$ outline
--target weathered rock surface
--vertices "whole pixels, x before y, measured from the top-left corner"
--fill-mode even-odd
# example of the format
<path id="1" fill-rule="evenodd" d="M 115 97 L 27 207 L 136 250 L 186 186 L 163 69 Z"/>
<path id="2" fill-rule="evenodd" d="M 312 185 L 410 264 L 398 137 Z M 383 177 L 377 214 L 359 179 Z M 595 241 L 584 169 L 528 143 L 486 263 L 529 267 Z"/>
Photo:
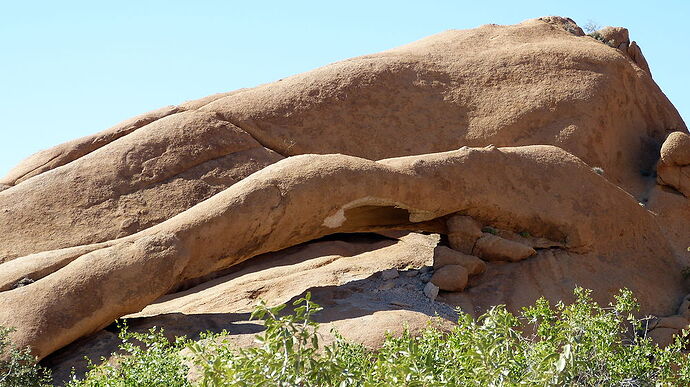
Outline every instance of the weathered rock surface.
<path id="1" fill-rule="evenodd" d="M 439 293 L 439 287 L 432 282 L 427 282 L 423 290 L 424 294 L 432 301 L 436 299 Z"/>
<path id="2" fill-rule="evenodd" d="M 683 330 L 688 330 L 690 327 L 690 320 L 687 318 L 680 315 L 674 315 L 663 317 L 657 319 L 646 333 L 654 342 L 660 346 L 666 346 L 674 342 L 677 336 L 681 334 Z"/>
<path id="3" fill-rule="evenodd" d="M 481 224 L 469 216 L 462 216 L 456 215 L 450 217 L 447 221 L 448 232 L 447 233 L 450 247 L 464 254 L 472 254 L 473 249 L 476 242 L 482 235 Z"/>
<path id="4" fill-rule="evenodd" d="M 99 141 L 89 139 L 88 143 L 102 146 L 64 165 L 24 181 L 21 176 L 14 180 L 20 183 L 1 193 L 0 201 L 0 230 L 5 231 L 0 249 L 0 261 L 11 259 L 19 255 L 110 240 L 131 234 L 167 219 L 223 190 L 227 187 L 268 165 L 280 160 L 281 156 L 263 147 L 247 133 L 211 113 L 191 111 L 171 114 L 157 120 L 135 120 L 149 123 L 136 130 L 114 131 L 121 137 L 104 145 Z M 59 150 L 52 150 L 66 157 L 74 152 Z M 32 166 L 34 158 L 44 159 L 40 154 L 28 160 Z M 84 145 L 66 145 L 81 149 Z M 23 175 L 35 173 L 35 168 Z M 62 160 L 60 155 L 52 160 Z M 107 133 L 98 137 L 108 138 Z"/>
<path id="5" fill-rule="evenodd" d="M 608 179 L 634 195 L 642 195 L 647 186 L 639 171 L 653 171 L 660 145 L 670 131 L 687 129 L 680 116 L 651 78 L 626 55 L 585 35 L 569 20 L 551 17 L 510 26 L 487 25 L 473 30 L 448 31 L 385 52 L 346 60 L 266 85 L 213 96 L 145 114 L 96 135 L 74 141 L 40 153 L 19 164 L 1 183 L 15 186 L 0 193 L 0 233 L 6 243 L 0 244 L 0 262 L 36 252 L 105 241 L 137 232 L 174 216 L 284 156 L 312 153 L 342 153 L 372 160 L 453 150 L 465 146 L 550 144 L 563 148 L 590 165 L 604 168 Z"/>
<path id="6" fill-rule="evenodd" d="M 677 315 L 678 315 L 685 318 L 690 319 L 690 294 L 687 294 L 682 300 L 679 306 L 677 311 Z"/>
<path id="7" fill-rule="evenodd" d="M 458 265 L 462 266 L 467 270 L 469 275 L 477 275 L 486 271 L 486 262 L 474 256 L 464 254 L 444 246 L 439 246 L 434 250 L 433 265 L 434 269 L 435 269 L 448 265 Z"/>
<path id="8" fill-rule="evenodd" d="M 626 51 L 627 55 L 644 71 L 651 76 L 651 71 L 649 67 L 648 63 L 641 50 L 638 44 L 634 41 L 632 41 Z"/>
<path id="9" fill-rule="evenodd" d="M 657 323 L 656 328 L 672 328 L 678 330 L 688 329 L 690 325 L 690 321 L 688 319 L 681 316 L 669 316 L 658 319 L 660 320 Z"/>
<path id="10" fill-rule="evenodd" d="M 487 261 L 504 261 L 515 262 L 523 260 L 537 253 L 532 247 L 494 235 L 490 233 L 484 233 L 476 242 L 473 251 L 474 255 Z"/>
<path id="11" fill-rule="evenodd" d="M 658 180 L 659 184 L 671 186 L 679 191 L 687 197 L 690 197 L 690 135 L 682 132 L 675 132 L 670 134 L 662 146 L 661 151 L 661 157 L 657 166 Z"/>
<path id="12" fill-rule="evenodd" d="M 667 346 L 673 342 L 675 337 L 678 333 L 678 330 L 673 328 L 656 328 L 648 333 L 648 336 L 658 345 L 663 347 Z"/>
<path id="13" fill-rule="evenodd" d="M 260 322 L 248 320 L 253 305 L 262 299 L 273 304 L 286 303 L 303 296 L 306 291 L 311 291 L 313 301 L 325 307 L 324 311 L 315 316 L 321 324 L 322 343 L 328 343 L 332 338 L 330 328 L 335 328 L 345 337 L 375 348 L 383 341 L 387 330 L 398 334 L 406 322 L 413 331 L 425 328 L 430 317 L 441 315 L 446 322 L 454 320 L 454 311 L 450 306 L 430 302 L 423 293 L 424 282 L 417 276 L 407 276 L 407 267 L 416 268 L 431 264 L 439 236 L 412 233 L 397 240 L 378 238 L 373 235 L 349 235 L 336 240 L 326 239 L 295 246 L 276 252 L 264 254 L 233 267 L 221 276 L 176 293 L 166 295 L 137 313 L 127 316 L 129 330 L 143 332 L 154 326 L 162 327 L 169 337 L 185 335 L 195 337 L 206 331 L 219 332 L 225 329 L 231 333 L 230 340 L 239 345 L 246 346 L 253 345 L 255 334 L 263 330 Z M 48 358 L 46 363 L 54 369 L 58 381 L 69 378 L 71 367 L 76 365 L 78 374 L 86 370 L 85 354 L 95 361 L 115 351 L 119 342 L 112 332 L 100 331 L 66 347 Z M 391 267 L 401 268 L 401 274 L 395 281 L 395 288 L 385 292 L 377 291 L 378 287 L 387 281 L 376 274 Z M 360 329 L 363 325 L 370 329 Z"/>
<path id="14" fill-rule="evenodd" d="M 630 42 L 628 29 L 621 27 L 617 27 L 609 26 L 597 31 L 605 41 L 609 42 L 610 45 L 622 51 L 626 52 Z"/>
<path id="15" fill-rule="evenodd" d="M 674 342 L 675 338 L 682 333 L 683 330 L 690 330 L 690 294 L 687 294 L 682 300 L 676 314 L 658 318 L 654 318 L 647 328 L 647 334 L 656 343 L 661 346 L 666 346 Z"/>
<path id="16" fill-rule="evenodd" d="M 566 240 L 566 250 L 599 267 L 606 267 L 605 284 L 598 282 L 587 267 L 570 268 L 569 275 L 587 274 L 583 286 L 608 289 L 617 276 L 623 281 L 635 280 L 630 288 L 641 288 L 638 295 L 642 302 L 664 308 L 664 303 L 656 302 L 662 292 L 673 294 L 676 290 L 671 285 L 680 274 L 668 269 L 674 262 L 664 237 L 653 216 L 626 193 L 594 172 L 586 164 L 559 148 L 548 146 L 525 146 L 513 148 L 466 148 L 459 151 L 391 159 L 377 162 L 345 155 L 307 155 L 285 159 L 258 172 L 185 212 L 137 234 L 111 242 L 80 256 L 30 285 L 0 293 L 0 324 L 18 327 L 13 337 L 21 345 L 30 345 L 40 358 L 84 335 L 104 327 L 119 316 L 137 311 L 185 281 L 198 279 L 260 254 L 285 248 L 333 233 L 358 232 L 394 227 L 424 227 L 425 222 L 458 212 L 464 212 L 478 219 L 488 212 L 497 226 L 518 224 L 550 239 Z M 534 174 L 542 176 L 540 187 L 519 184 Z M 615 257 L 628 257 L 632 254 L 638 257 L 633 264 L 617 265 Z M 466 184 L 451 191 L 444 190 L 445 181 L 462 181 Z M 329 202 L 320 201 L 322 187 L 329 187 Z M 9 270 L 25 260 L 19 259 L 2 264 Z M 123 283 L 136 282 L 122 293 Z M 553 195 L 541 196 L 541 189 L 548 189 Z M 53 332 L 36 338 L 33 332 Z M 80 323 L 65 326 L 64 319 Z M 608 243 L 616 235 L 617 244 Z M 654 301 L 648 298 L 653 290 Z M 472 192 L 487 192 L 478 196 Z"/>
<path id="17" fill-rule="evenodd" d="M 430 282 L 432 283 L 442 290 L 449 291 L 463 291 L 467 285 L 469 277 L 469 273 L 467 269 L 460 265 L 445 265 L 435 270 Z"/>
<path id="18" fill-rule="evenodd" d="M 384 280 L 389 280 L 400 277 L 399 276 L 399 272 L 395 269 L 387 269 L 382 271 L 381 275 Z"/>
<path id="19" fill-rule="evenodd" d="M 0 182 L 0 324 L 17 328 L 12 337 L 18 345 L 28 345 L 40 359 L 64 347 L 54 358 L 73 359 L 89 349 L 87 334 L 110 343 L 100 332 L 116 318 L 128 315 L 142 327 L 168 324 L 174 334 L 196 333 L 204 327 L 243 321 L 259 296 L 274 304 L 288 301 L 310 289 L 326 308 L 321 322 L 352 331 L 353 338 L 376 345 L 381 333 L 405 317 L 417 324 L 451 304 L 473 314 L 500 303 L 514 310 L 541 297 L 569 302 L 574 285 L 592 288 L 600 302 L 608 302 L 609 293 L 625 286 L 634 291 L 646 314 L 671 315 L 684 295 L 681 272 L 688 263 L 690 205 L 682 172 L 689 152 L 687 126 L 641 64 L 641 52 L 634 42 L 614 48 L 588 37 L 569 19 L 546 17 L 511 26 L 489 25 L 466 31 L 449 31 L 382 53 L 355 58 L 254 88 L 216 95 L 149 113 L 93 136 L 73 141 L 30 157 Z M 440 295 L 427 270 L 415 270 L 435 264 L 435 275 L 466 270 L 468 282 Z M 379 232 L 389 238 L 372 242 L 337 242 L 345 233 Z M 377 273 L 392 269 L 424 274 L 383 278 Z M 481 232 L 481 225 L 494 227 L 496 235 Z M 595 166 L 607 171 L 603 177 L 592 170 Z M 237 334 L 257 333 L 247 326 Z"/>
<path id="20" fill-rule="evenodd" d="M 640 48 L 635 41 L 630 41 L 629 36 L 629 32 L 626 28 L 620 27 L 610 27 L 610 26 L 602 29 L 597 32 L 607 44 L 619 50 L 629 57 L 635 64 L 651 76 L 651 72 L 647 62 Z"/>

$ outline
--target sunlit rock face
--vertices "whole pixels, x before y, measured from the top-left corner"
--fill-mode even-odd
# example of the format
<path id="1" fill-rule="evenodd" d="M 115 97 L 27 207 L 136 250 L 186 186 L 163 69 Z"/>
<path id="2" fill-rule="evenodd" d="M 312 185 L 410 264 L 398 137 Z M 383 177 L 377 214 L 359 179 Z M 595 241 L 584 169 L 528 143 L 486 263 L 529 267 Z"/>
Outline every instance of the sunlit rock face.
<path id="1" fill-rule="evenodd" d="M 0 183 L 0 325 L 16 327 L 13 339 L 42 358 L 69 345 L 51 358 L 54 364 L 70 364 L 96 348 L 114 348 L 105 327 L 126 314 L 137 328 L 161 324 L 176 334 L 188 334 L 242 321 L 258 298 L 281 304 L 310 290 L 325 308 L 321 322 L 344 330 L 352 338 L 376 347 L 387 330 L 402 320 L 421 327 L 435 312 L 452 321 L 454 305 L 472 314 L 501 303 L 514 310 L 543 295 L 552 300 L 569 300 L 576 285 L 593 289 L 601 301 L 623 286 L 633 290 L 647 313 L 674 314 L 685 293 L 681 272 L 690 259 L 687 247 L 690 236 L 689 139 L 685 123 L 651 77 L 644 56 L 625 28 L 602 29 L 606 42 L 587 36 L 570 19 L 547 17 L 509 26 L 487 25 L 472 30 L 448 31 L 384 52 L 346 60 L 262 86 L 212 96 L 147 113 L 99 133 L 40 152 L 16 166 Z M 238 339 L 256 332 L 239 329 Z"/>

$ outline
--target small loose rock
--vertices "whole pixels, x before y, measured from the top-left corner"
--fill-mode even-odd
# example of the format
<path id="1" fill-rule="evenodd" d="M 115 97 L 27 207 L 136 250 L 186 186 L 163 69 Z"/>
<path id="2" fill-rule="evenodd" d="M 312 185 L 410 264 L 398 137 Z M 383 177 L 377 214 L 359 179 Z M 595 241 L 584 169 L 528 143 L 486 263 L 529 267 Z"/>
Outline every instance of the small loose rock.
<path id="1" fill-rule="evenodd" d="M 433 301 L 434 300 L 435 300 L 438 295 L 439 291 L 439 287 L 430 282 L 428 282 L 425 287 L 424 289 L 424 293 L 427 297 Z"/>
<path id="2" fill-rule="evenodd" d="M 395 269 L 388 269 L 383 271 L 382 271 L 381 275 L 382 279 L 387 280 L 394 279 L 399 277 L 399 272 Z"/>

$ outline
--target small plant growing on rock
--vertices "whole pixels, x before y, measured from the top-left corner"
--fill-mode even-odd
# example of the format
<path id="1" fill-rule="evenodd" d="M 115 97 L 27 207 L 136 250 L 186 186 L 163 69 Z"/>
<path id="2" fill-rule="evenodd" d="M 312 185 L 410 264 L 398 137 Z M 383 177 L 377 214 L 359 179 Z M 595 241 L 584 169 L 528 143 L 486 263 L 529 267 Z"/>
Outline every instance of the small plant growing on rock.
<path id="1" fill-rule="evenodd" d="M 604 171 L 603 168 L 599 167 L 593 167 L 592 170 L 599 175 L 604 175 Z"/>
<path id="2" fill-rule="evenodd" d="M 614 42 L 612 40 L 608 40 L 605 38 L 598 32 L 594 32 L 587 34 L 587 35 L 611 47 L 613 47 L 615 48 Z"/>
<path id="3" fill-rule="evenodd" d="M 583 26 L 583 30 L 588 34 L 591 34 L 601 29 L 603 27 L 597 23 L 592 20 L 588 20 L 586 24 Z"/>
<path id="4" fill-rule="evenodd" d="M 481 231 L 485 233 L 489 233 L 494 235 L 498 235 L 498 229 L 495 228 L 490 226 L 486 226 L 482 228 Z"/>
<path id="5" fill-rule="evenodd" d="M 598 31 L 601 30 L 601 26 L 595 22 L 590 20 L 585 24 L 583 28 L 587 35 L 611 47 L 615 47 L 613 41 L 605 39 Z"/>

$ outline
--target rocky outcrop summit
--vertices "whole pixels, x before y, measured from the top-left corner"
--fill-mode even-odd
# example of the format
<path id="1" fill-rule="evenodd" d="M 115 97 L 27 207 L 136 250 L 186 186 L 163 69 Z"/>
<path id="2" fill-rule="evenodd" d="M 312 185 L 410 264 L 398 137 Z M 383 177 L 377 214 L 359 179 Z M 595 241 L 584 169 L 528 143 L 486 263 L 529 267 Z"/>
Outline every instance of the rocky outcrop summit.
<path id="1" fill-rule="evenodd" d="M 571 19 L 550 16 L 511 26 L 486 25 L 472 30 L 448 31 L 382 53 L 353 58 L 255 88 L 219 94 L 144 114 L 100 133 L 45 150 L 25 160 L 0 181 L 0 325 L 17 327 L 13 339 L 43 358 L 66 346 L 51 358 L 57 363 L 113 341 L 105 327 L 124 315 L 136 326 L 165 325 L 175 334 L 192 334 L 224 324 L 237 327 L 237 338 L 252 332 L 237 326 L 259 297 L 282 303 L 310 289 L 326 308 L 322 322 L 340 328 L 353 338 L 374 345 L 384 332 L 405 320 L 420 326 L 434 312 L 453 320 L 452 304 L 472 314 L 501 303 L 517 309 L 543 295 L 553 300 L 570 299 L 574 285 L 592 288 L 602 301 L 621 287 L 633 289 L 645 312 L 662 316 L 674 314 L 686 293 L 681 272 L 689 262 L 690 220 L 690 141 L 684 121 L 653 80 L 639 46 L 629 40 L 627 30 L 611 28 L 600 31 L 613 46 L 586 35 Z"/>

